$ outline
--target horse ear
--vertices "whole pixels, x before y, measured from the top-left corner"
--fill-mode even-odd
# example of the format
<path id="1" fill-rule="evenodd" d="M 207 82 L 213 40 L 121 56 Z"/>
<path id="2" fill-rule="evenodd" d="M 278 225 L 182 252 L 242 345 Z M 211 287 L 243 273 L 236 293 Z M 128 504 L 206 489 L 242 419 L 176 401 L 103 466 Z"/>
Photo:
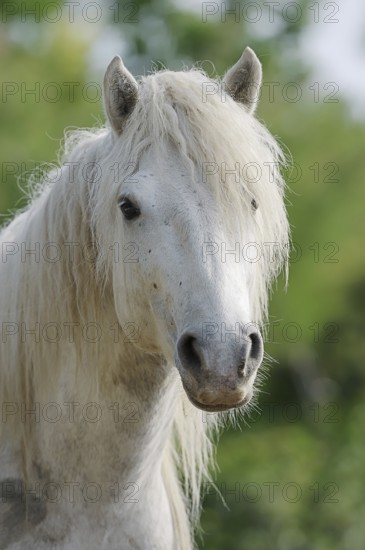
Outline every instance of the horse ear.
<path id="1" fill-rule="evenodd" d="M 131 73 L 127 70 L 119 56 L 115 56 L 107 68 L 104 78 L 104 103 L 106 114 L 112 127 L 119 136 L 122 131 L 126 121 L 133 110 L 137 101 L 138 95 L 138 85 Z"/>
<path id="2" fill-rule="evenodd" d="M 244 104 L 250 113 L 254 113 L 258 102 L 259 95 L 262 79 L 262 69 L 261 64 L 253 50 L 247 46 L 241 57 L 235 65 L 228 70 L 223 79 L 223 82 L 226 90 L 233 99 Z"/>

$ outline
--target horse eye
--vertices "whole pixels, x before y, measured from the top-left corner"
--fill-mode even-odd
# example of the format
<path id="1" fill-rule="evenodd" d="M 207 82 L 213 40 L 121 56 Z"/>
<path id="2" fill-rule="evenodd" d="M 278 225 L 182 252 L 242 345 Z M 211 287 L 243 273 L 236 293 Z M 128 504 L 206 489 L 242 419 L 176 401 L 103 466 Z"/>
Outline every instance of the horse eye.
<path id="1" fill-rule="evenodd" d="M 258 209 L 258 205 L 255 199 L 252 199 L 251 204 L 252 208 L 256 211 Z"/>
<path id="2" fill-rule="evenodd" d="M 139 208 L 134 204 L 132 203 L 130 199 L 126 198 L 122 198 L 119 203 L 119 206 L 124 216 L 127 220 L 131 220 L 139 216 L 141 212 Z"/>

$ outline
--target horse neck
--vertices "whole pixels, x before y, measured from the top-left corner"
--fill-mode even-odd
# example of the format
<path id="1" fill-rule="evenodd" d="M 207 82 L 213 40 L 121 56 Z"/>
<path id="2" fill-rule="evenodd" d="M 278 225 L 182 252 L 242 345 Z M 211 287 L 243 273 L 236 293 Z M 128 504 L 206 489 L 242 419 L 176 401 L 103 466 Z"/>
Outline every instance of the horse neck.
<path id="1" fill-rule="evenodd" d="M 37 430 L 35 452 L 39 455 L 40 469 L 46 464 L 44 475 L 49 478 L 61 479 L 69 477 L 69 473 L 73 472 L 76 481 L 108 483 L 127 481 L 138 483 L 160 471 L 161 462 L 170 434 L 174 416 L 178 384 L 177 374 L 171 365 L 167 365 L 163 358 L 147 354 L 137 349 L 133 344 L 115 341 L 115 332 L 107 330 L 114 320 L 114 316 L 105 314 L 95 319 L 102 331 L 100 341 L 85 350 L 86 342 L 75 342 L 76 348 L 84 348 L 78 358 L 70 347 L 70 359 L 67 363 L 67 353 L 60 354 L 64 364 L 54 365 L 59 374 L 57 384 L 38 399 L 42 403 L 57 402 L 62 416 L 56 425 L 43 420 L 48 415 L 41 412 L 41 420 Z M 77 440 L 77 450 L 70 451 Z"/>
<path id="2" fill-rule="evenodd" d="M 133 349 L 120 354 L 118 359 L 111 369 L 113 374 L 100 382 L 99 398 L 102 414 L 99 427 L 90 430 L 91 444 L 103 459 L 102 474 L 105 478 L 105 462 L 109 462 L 110 472 L 114 471 L 115 478 L 139 480 L 150 478 L 153 473 L 160 470 L 161 463 L 171 431 L 178 389 L 177 373 L 173 369 L 172 365 L 167 365 L 161 357 L 155 357 Z M 114 468 L 116 457 L 119 464 Z M 99 436 L 97 445 L 94 436 Z M 107 373 L 108 365 L 104 365 Z"/>

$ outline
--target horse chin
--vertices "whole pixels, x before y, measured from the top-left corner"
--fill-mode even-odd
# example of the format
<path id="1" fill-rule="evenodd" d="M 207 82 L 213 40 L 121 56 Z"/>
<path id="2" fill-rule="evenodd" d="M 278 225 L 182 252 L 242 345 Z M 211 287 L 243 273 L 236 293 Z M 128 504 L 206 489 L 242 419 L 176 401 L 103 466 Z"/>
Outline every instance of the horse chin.
<path id="1" fill-rule="evenodd" d="M 197 408 L 206 412 L 211 412 L 209 413 L 218 412 L 222 412 L 243 407 L 248 404 L 251 400 L 253 394 L 246 394 L 242 400 L 232 403 L 223 403 L 207 404 L 200 401 L 194 398 L 184 385 L 185 392 L 190 402 Z"/>

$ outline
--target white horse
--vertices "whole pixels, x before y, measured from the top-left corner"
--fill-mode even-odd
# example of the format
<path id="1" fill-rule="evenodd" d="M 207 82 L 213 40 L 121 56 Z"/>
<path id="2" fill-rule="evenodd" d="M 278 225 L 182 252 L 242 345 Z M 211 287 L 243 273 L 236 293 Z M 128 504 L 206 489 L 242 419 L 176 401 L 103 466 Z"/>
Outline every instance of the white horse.
<path id="1" fill-rule="evenodd" d="M 78 131 L 67 138 L 62 165 L 44 177 L 27 208 L 1 232 L 0 308 L 2 337 L 0 360 L 1 441 L 0 454 L 0 548 L 9 550 L 44 549 L 188 550 L 194 546 L 194 531 L 199 518 L 201 485 L 208 478 L 213 449 L 212 431 L 225 416 L 221 411 L 246 409 L 253 395 L 255 379 L 264 355 L 260 327 L 265 319 L 268 289 L 287 259 L 288 225 L 283 197 L 284 185 L 280 170 L 284 157 L 274 138 L 254 116 L 261 79 L 261 64 L 249 47 L 221 81 L 210 79 L 198 69 L 182 72 L 163 71 L 135 80 L 117 56 L 109 65 L 104 80 L 104 100 L 109 126 L 95 131 Z"/>

